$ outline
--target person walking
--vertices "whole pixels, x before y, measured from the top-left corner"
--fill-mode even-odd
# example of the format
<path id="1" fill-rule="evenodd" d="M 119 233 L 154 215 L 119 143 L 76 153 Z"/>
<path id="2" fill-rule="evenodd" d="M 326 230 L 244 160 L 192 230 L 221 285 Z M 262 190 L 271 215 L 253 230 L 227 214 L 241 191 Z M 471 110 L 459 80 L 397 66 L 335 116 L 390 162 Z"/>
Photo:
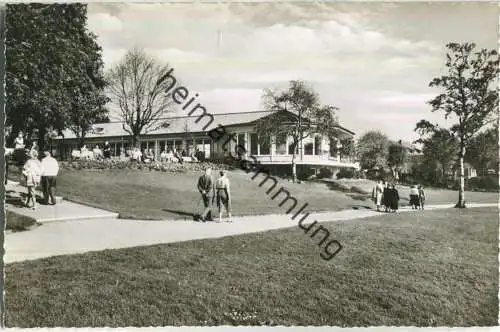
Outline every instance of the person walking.
<path id="1" fill-rule="evenodd" d="M 379 180 L 377 184 L 375 186 L 372 191 L 372 198 L 376 206 L 378 212 L 379 211 L 382 204 L 383 187 L 382 180 Z"/>
<path id="2" fill-rule="evenodd" d="M 201 216 L 201 221 L 205 222 L 206 221 L 212 221 L 212 212 L 213 194 L 214 188 L 213 181 L 211 175 L 211 169 L 207 168 L 202 176 L 199 177 L 197 186 L 198 190 L 201 194 L 205 209 Z"/>
<path id="3" fill-rule="evenodd" d="M 382 204 L 384 206 L 385 212 L 389 212 L 390 208 L 391 197 L 391 193 L 389 185 L 389 183 L 384 181 L 383 184 Z"/>
<path id="4" fill-rule="evenodd" d="M 56 178 L 58 174 L 59 170 L 59 166 L 57 160 L 50 155 L 52 154 L 48 151 L 44 151 L 44 157 L 41 162 L 43 170 L 41 180 L 44 202 L 46 204 L 55 205 L 56 203 L 55 195 L 56 185 Z M 50 203 L 48 202 L 50 197 Z"/>
<path id="5" fill-rule="evenodd" d="M 410 204 L 412 208 L 412 209 L 416 209 L 420 206 L 419 197 L 419 191 L 416 185 L 413 185 L 410 190 Z"/>
<path id="6" fill-rule="evenodd" d="M 418 189 L 419 195 L 420 210 L 424 210 L 425 200 L 426 199 L 424 189 L 422 185 L 419 185 Z"/>
<path id="7" fill-rule="evenodd" d="M 217 206 L 219 210 L 219 222 L 223 221 L 222 220 L 222 211 L 224 207 L 228 215 L 228 222 L 232 222 L 231 213 L 231 204 L 230 183 L 225 170 L 220 171 L 220 176 L 217 180 L 215 184 L 216 194 L 216 200 Z"/>
<path id="8" fill-rule="evenodd" d="M 392 184 L 389 191 L 390 193 L 390 211 L 392 212 L 396 212 L 398 211 L 400 196 L 399 198 L 399 193 L 394 184 Z"/>
<path id="9" fill-rule="evenodd" d="M 24 165 L 22 174 L 25 176 L 26 186 L 28 190 L 27 197 L 25 204 L 28 208 L 31 200 L 33 204 L 31 208 L 34 210 L 36 209 L 36 195 L 35 191 L 36 187 L 40 184 L 41 179 L 41 175 L 43 171 L 42 165 L 38 159 L 38 153 L 34 150 L 30 152 L 30 158 Z"/>

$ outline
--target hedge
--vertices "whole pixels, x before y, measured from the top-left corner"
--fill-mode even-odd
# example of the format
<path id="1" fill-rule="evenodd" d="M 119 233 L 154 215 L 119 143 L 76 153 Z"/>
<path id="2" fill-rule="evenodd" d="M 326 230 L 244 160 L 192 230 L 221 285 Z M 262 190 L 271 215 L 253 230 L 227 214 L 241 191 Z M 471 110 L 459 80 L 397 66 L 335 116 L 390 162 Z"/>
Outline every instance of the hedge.
<path id="1" fill-rule="evenodd" d="M 232 169 L 234 167 L 224 164 L 209 162 L 187 163 L 171 163 L 163 162 L 141 163 L 134 161 L 128 161 L 108 159 L 102 160 L 88 160 L 66 161 L 60 162 L 61 168 L 74 169 L 96 169 L 103 170 L 107 169 L 111 170 L 122 169 L 127 169 L 157 171 L 176 173 L 181 172 L 198 171 L 202 171 L 209 167 L 215 169 Z"/>

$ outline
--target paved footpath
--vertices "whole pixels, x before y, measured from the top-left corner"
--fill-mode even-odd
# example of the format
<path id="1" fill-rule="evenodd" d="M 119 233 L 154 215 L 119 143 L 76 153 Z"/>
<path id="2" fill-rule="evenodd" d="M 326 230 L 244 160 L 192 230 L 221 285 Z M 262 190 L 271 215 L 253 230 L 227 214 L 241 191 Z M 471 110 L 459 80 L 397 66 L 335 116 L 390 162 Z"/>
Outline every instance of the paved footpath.
<path id="1" fill-rule="evenodd" d="M 29 231 L 6 234 L 5 244 L 6 254 L 4 258 L 5 263 L 36 259 L 46 257 L 95 251 L 107 249 L 122 248 L 220 237 L 291 227 L 296 227 L 299 217 L 292 221 L 289 215 L 266 215 L 259 216 L 235 217 L 232 223 L 219 223 L 213 222 L 203 223 L 191 221 L 153 221 L 129 220 L 112 218 L 100 219 L 77 220 L 47 223 Z M 308 217 L 306 221 L 332 222 L 377 216 L 383 213 L 367 210 L 348 210 L 333 212 L 314 213 Z M 427 210 L 451 208 L 451 205 L 428 205 Z M 469 203 L 469 207 L 483 207 L 498 206 L 498 204 L 477 204 Z M 402 208 L 400 213 L 407 213 L 413 210 Z M 331 226 L 329 228 L 334 232 Z"/>

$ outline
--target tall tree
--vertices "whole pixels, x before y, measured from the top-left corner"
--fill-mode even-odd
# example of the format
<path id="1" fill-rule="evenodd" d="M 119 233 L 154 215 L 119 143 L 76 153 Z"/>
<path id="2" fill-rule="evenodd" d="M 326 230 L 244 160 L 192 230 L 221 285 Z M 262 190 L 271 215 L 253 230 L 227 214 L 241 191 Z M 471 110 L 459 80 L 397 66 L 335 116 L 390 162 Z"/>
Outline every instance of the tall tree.
<path id="1" fill-rule="evenodd" d="M 291 144 L 288 150 L 292 155 L 291 161 L 293 180 L 297 181 L 296 162 L 297 154 L 303 156 L 302 146 L 301 142 L 305 139 L 316 133 L 327 136 L 331 136 L 334 131 L 337 124 L 336 107 L 329 105 L 321 105 L 318 94 L 309 86 L 304 81 L 296 80 L 291 80 L 287 90 L 281 91 L 266 89 L 263 95 L 263 102 L 265 110 L 274 112 L 269 116 L 257 121 L 256 130 L 259 137 L 263 139 L 267 137 L 291 137 Z"/>
<path id="2" fill-rule="evenodd" d="M 445 187 L 447 183 L 448 172 L 457 159 L 457 152 L 459 149 L 459 141 L 450 130 L 432 124 L 425 120 L 421 120 L 416 126 L 415 130 L 422 136 L 415 142 L 421 144 L 422 144 L 422 152 L 424 156 L 423 162 L 428 164 L 427 170 L 432 169 L 431 165 L 437 165 L 440 169 L 440 173 L 441 185 L 442 183 Z"/>
<path id="3" fill-rule="evenodd" d="M 171 110 L 174 103 L 172 99 L 172 86 L 176 83 L 165 79 L 168 73 L 171 69 L 168 64 L 164 64 L 152 56 L 149 55 L 142 49 L 135 48 L 128 51 L 119 63 L 113 68 L 109 72 L 107 76 L 108 86 L 112 103 L 119 107 L 124 130 L 131 135 L 132 139 L 133 145 L 137 145 L 141 135 L 146 134 L 159 128 L 164 125 L 162 118 Z"/>
<path id="4" fill-rule="evenodd" d="M 407 157 L 407 147 L 403 146 L 401 141 L 397 142 L 390 142 L 388 148 L 387 160 L 387 164 L 393 172 L 393 175 L 399 174 L 400 170 L 405 164 Z"/>
<path id="5" fill-rule="evenodd" d="M 377 168 L 381 169 L 387 166 L 388 149 L 390 142 L 387 136 L 379 131 L 368 131 L 359 138 L 357 144 L 356 148 L 361 168 L 366 169 L 373 169 Z"/>
<path id="6" fill-rule="evenodd" d="M 498 130 L 498 124 L 492 128 L 480 133 L 471 139 L 466 150 L 465 160 L 475 167 L 480 175 L 485 175 L 489 169 L 493 169 L 498 170 L 499 162 L 499 150 L 498 143 L 499 139 Z"/>
<path id="7" fill-rule="evenodd" d="M 86 4 L 34 4 L 9 4 L 7 8 L 6 56 L 9 60 L 6 64 L 7 124 L 12 126 L 14 136 L 21 130 L 31 134 L 36 134 L 41 146 L 45 145 L 45 139 L 52 130 L 60 132 L 72 123 L 69 116 L 78 90 L 89 86 L 86 82 L 89 80 L 89 66 L 98 67 L 100 58 L 99 48 L 95 42 L 95 37 L 86 30 L 87 12 Z M 89 87 L 96 91 L 103 90 L 98 86 Z M 87 98 L 79 101 L 85 104 Z M 92 94 L 89 90 L 85 94 Z M 82 103 L 79 107 L 86 107 Z M 91 59 L 97 62 L 92 63 Z"/>
<path id="8" fill-rule="evenodd" d="M 465 208 L 465 187 L 464 158 L 468 144 L 472 138 L 476 135 L 488 124 L 495 120 L 498 115 L 498 85 L 497 80 L 499 72 L 499 59 L 497 50 L 477 49 L 475 43 L 450 43 L 446 45 L 448 51 L 445 64 L 447 73 L 432 80 L 428 86 L 442 89 L 443 92 L 428 102 L 432 107 L 432 111 L 442 111 L 447 119 L 451 116 L 458 122 L 449 129 L 459 140 L 458 156 L 460 165 L 460 185 L 458 201 L 456 207 Z"/>
<path id="9" fill-rule="evenodd" d="M 96 42 L 96 36 L 91 33 L 86 33 L 81 36 L 80 42 L 81 48 L 73 51 L 78 52 L 82 52 L 86 55 L 80 63 L 75 65 L 81 66 L 81 70 L 85 74 L 78 83 L 73 88 L 73 97 L 70 103 L 71 106 L 69 114 L 69 128 L 73 131 L 80 142 L 80 146 L 84 144 L 85 137 L 92 129 L 93 124 L 100 122 L 109 122 L 109 111 L 105 106 L 110 100 L 105 94 L 106 83 L 103 70 L 104 65 L 101 53 L 102 49 Z"/>

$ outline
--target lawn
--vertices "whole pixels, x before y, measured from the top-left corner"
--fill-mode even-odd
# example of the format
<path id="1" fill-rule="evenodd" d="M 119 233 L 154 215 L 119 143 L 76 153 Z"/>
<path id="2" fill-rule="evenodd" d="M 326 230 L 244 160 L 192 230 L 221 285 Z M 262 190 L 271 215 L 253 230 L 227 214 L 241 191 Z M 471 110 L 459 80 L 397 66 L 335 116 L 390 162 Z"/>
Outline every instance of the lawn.
<path id="1" fill-rule="evenodd" d="M 170 173 L 154 171 L 120 170 L 73 170 L 69 169 L 63 171 L 58 178 L 58 194 L 77 202 L 85 202 L 98 207 L 118 212 L 122 218 L 146 219 L 175 219 L 192 218 L 193 211 L 201 212 L 202 204 L 196 186 L 200 173 Z M 280 207 L 279 204 L 285 196 L 283 193 L 273 201 L 266 192 L 272 185 L 272 181 L 268 180 L 262 187 L 258 187 L 264 177 L 260 175 L 254 180 L 247 174 L 241 171 L 233 171 L 229 173 L 231 181 L 233 215 L 253 215 L 282 213 L 287 211 L 291 203 Z M 313 183 L 294 184 L 288 181 L 279 179 L 279 183 L 273 193 L 281 187 L 286 188 L 298 201 L 298 209 L 307 201 L 310 210 L 320 211 L 331 210 L 339 210 L 361 204 L 366 205 L 371 203 L 352 199 L 344 194 L 329 190 L 326 186 Z"/>
<path id="2" fill-rule="evenodd" d="M 192 218 L 193 213 L 200 212 L 202 203 L 196 189 L 196 183 L 200 173 L 170 173 L 154 171 L 122 170 L 81 170 L 63 169 L 58 179 L 58 194 L 77 202 L 84 202 L 94 206 L 118 212 L 122 218 L 145 219 L 177 219 Z M 345 193 L 327 184 L 307 182 L 299 184 L 280 179 L 276 188 L 269 196 L 265 191 L 272 186 L 271 179 L 260 188 L 259 185 L 264 177 L 260 175 L 253 181 L 250 175 L 240 171 L 231 171 L 230 175 L 233 201 L 232 206 L 234 215 L 255 215 L 285 212 L 291 204 L 286 206 L 279 206 L 284 194 L 273 200 L 269 197 L 282 186 L 298 201 L 297 209 L 305 203 L 309 204 L 308 211 L 333 211 L 362 206 L 372 207 L 371 202 L 358 199 L 350 193 Z M 442 190 L 428 190 L 427 195 L 429 204 L 454 203 L 458 196 L 457 192 Z M 467 200 L 474 202 L 498 202 L 498 193 L 467 193 Z M 407 202 L 408 190 L 404 188 L 401 192 L 403 206 Z"/>
<path id="3" fill-rule="evenodd" d="M 318 239 L 311 239 L 298 228 L 206 240 L 78 254 L 10 264 L 6 266 L 6 324 L 10 327 L 104 327 L 186 325 L 304 325 L 367 326 L 374 325 L 399 326 L 496 326 L 498 322 L 498 210 L 494 208 L 474 208 L 464 210 L 454 209 L 382 215 L 378 217 L 325 224 L 344 249 L 330 261 L 321 260 Z"/>
<path id="4" fill-rule="evenodd" d="M 37 226 L 36 220 L 26 216 L 20 215 L 12 211 L 6 210 L 6 216 L 5 220 L 6 224 L 5 229 L 11 231 L 16 232 L 29 230 L 32 228 Z"/>

